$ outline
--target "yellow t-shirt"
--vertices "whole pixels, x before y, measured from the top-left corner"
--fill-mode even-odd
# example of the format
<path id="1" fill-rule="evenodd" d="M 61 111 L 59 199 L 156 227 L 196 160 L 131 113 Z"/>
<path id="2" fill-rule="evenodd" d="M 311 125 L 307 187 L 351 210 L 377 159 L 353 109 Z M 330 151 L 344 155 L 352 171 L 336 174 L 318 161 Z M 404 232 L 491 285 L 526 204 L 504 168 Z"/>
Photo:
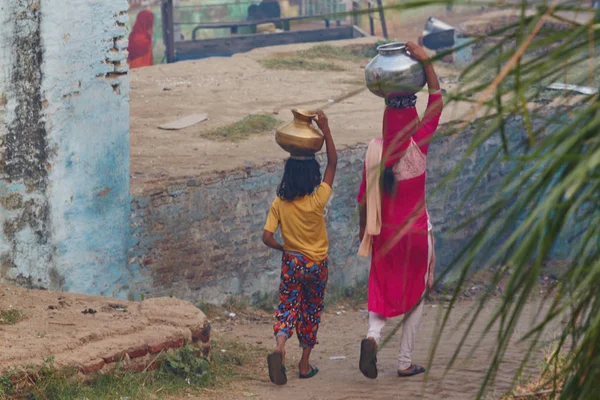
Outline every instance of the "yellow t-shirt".
<path id="1" fill-rule="evenodd" d="M 264 229 L 275 234 L 279 226 L 281 229 L 285 251 L 298 252 L 317 262 L 326 260 L 329 245 L 324 218 L 324 209 L 332 193 L 331 187 L 326 183 L 322 182 L 313 194 L 290 201 L 285 201 L 278 197 L 273 202 Z"/>

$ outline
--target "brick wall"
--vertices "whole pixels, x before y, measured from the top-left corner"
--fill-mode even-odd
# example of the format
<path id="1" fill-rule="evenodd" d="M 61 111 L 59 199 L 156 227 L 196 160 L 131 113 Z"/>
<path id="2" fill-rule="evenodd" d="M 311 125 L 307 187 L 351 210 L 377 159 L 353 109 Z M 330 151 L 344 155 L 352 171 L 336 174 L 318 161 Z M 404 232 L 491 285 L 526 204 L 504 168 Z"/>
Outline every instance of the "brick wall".
<path id="1" fill-rule="evenodd" d="M 130 262 L 135 269 L 139 269 L 143 277 L 132 289 L 134 294 L 172 295 L 192 301 L 220 302 L 230 295 L 251 295 L 256 292 L 271 292 L 276 290 L 279 276 L 279 259 L 277 254 L 264 246 L 261 241 L 264 222 L 283 169 L 283 162 L 255 169 L 251 169 L 179 183 L 134 199 L 131 220 L 136 245 L 131 249 Z M 468 158 L 451 185 L 441 183 L 463 158 L 476 126 L 470 126 L 459 134 L 443 137 L 444 128 L 440 128 L 439 138 L 430 147 L 428 163 L 428 206 L 436 236 L 438 272 L 447 267 L 478 227 L 476 223 L 456 232 L 452 231 L 456 224 L 477 213 L 496 192 L 497 185 L 512 167 L 510 163 L 499 159 L 462 205 L 463 197 L 489 158 L 500 146 L 500 137 L 493 136 Z M 358 245 L 358 218 L 355 199 L 359 184 L 365 145 L 341 150 L 333 197 L 326 215 L 330 243 L 331 285 L 350 285 L 368 274 L 369 262 L 356 256 Z M 506 121 L 512 149 L 521 147 L 526 133 L 521 119 L 513 118 Z"/>
<path id="2" fill-rule="evenodd" d="M 265 220 L 283 169 L 283 162 L 256 169 L 242 170 L 201 180 L 191 180 L 133 200 L 131 222 L 136 245 L 131 250 L 130 263 L 141 270 L 144 277 L 132 290 L 135 294 L 148 292 L 152 295 L 174 295 L 187 300 L 221 302 L 230 295 L 264 292 L 276 287 L 279 277 L 279 255 L 262 244 L 262 234 Z M 348 283 L 365 273 L 366 263 L 357 261 L 354 255 L 357 249 L 357 221 L 355 198 L 360 176 L 354 173 L 361 168 L 364 146 L 341 152 L 333 198 L 327 211 L 327 219 L 330 241 L 330 258 L 335 261 L 331 277 L 333 283 Z"/>

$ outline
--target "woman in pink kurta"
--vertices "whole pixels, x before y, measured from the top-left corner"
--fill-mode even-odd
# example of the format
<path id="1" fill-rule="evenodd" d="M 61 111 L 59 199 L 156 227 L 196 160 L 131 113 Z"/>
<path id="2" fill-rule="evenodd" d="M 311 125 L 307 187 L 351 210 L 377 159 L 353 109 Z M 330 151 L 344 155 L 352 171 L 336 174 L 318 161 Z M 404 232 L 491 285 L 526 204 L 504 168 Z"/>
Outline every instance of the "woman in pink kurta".
<path id="1" fill-rule="evenodd" d="M 442 109 L 442 97 L 437 76 L 424 50 L 412 42 L 408 42 L 406 46 L 412 56 L 424 64 L 429 92 L 429 100 L 423 119 L 419 120 L 415 105 L 417 96 L 411 96 L 387 99 L 383 122 L 383 138 L 374 140 L 369 146 L 369 151 L 380 151 L 383 168 L 382 189 L 380 193 L 380 232 L 371 236 L 371 266 L 368 286 L 369 330 L 367 337 L 361 344 L 360 368 L 364 375 L 373 379 L 377 377 L 376 357 L 377 345 L 387 318 L 407 314 L 403 325 L 400 352 L 398 359 L 398 376 L 403 377 L 416 375 L 426 370 L 411 362 L 411 356 L 415 338 L 422 311 L 421 299 L 427 286 L 431 286 L 433 279 L 433 239 L 425 202 L 426 160 L 430 142 L 439 122 Z M 367 192 L 367 166 L 366 164 L 358 196 L 361 212 L 360 240 L 364 240 L 368 208 L 367 199 L 371 198 Z M 373 165 L 369 167 L 376 169 L 381 165 Z"/>

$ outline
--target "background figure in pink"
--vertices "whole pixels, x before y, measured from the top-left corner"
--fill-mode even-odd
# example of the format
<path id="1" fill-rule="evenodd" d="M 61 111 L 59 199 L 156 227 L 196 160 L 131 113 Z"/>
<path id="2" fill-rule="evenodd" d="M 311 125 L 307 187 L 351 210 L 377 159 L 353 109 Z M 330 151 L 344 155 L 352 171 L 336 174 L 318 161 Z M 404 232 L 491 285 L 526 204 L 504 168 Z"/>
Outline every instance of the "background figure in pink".
<path id="1" fill-rule="evenodd" d="M 423 120 L 419 120 L 416 108 L 416 95 L 387 99 L 383 122 L 383 138 L 374 140 L 369 144 L 359 194 L 361 251 L 363 256 L 371 255 L 371 265 L 368 288 L 369 327 L 367 337 L 361 343 L 360 370 L 367 377 L 373 379 L 377 377 L 376 351 L 386 319 L 406 314 L 403 326 L 397 368 L 399 377 L 413 376 L 425 372 L 425 368 L 412 363 L 412 351 L 422 312 L 421 298 L 427 288 L 432 287 L 435 257 L 432 231 L 425 204 L 426 159 L 430 141 L 438 125 L 442 109 L 442 96 L 438 80 L 432 64 L 424 50 L 411 41 L 405 45 L 412 56 L 423 63 L 429 91 L 429 101 Z M 385 166 L 380 180 L 381 162 Z"/>
<path id="2" fill-rule="evenodd" d="M 152 36 L 154 20 L 154 14 L 149 10 L 143 10 L 138 14 L 134 25 L 129 37 L 128 53 L 129 51 L 128 59 L 129 65 L 131 69 L 149 66 L 153 66 L 153 45 Z"/>

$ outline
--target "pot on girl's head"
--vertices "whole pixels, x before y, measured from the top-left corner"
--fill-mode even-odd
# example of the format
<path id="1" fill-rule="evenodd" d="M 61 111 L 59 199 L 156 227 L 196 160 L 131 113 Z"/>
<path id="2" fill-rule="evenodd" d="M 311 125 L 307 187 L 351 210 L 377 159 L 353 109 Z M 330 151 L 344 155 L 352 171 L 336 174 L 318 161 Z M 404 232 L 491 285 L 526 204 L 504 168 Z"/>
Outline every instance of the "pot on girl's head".
<path id="1" fill-rule="evenodd" d="M 275 140 L 281 148 L 293 156 L 306 157 L 313 156 L 322 149 L 325 140 L 323 135 L 312 125 L 313 119 L 317 116 L 316 112 L 310 110 L 294 109 L 291 111 L 294 117 L 293 121 L 276 130 Z"/>

